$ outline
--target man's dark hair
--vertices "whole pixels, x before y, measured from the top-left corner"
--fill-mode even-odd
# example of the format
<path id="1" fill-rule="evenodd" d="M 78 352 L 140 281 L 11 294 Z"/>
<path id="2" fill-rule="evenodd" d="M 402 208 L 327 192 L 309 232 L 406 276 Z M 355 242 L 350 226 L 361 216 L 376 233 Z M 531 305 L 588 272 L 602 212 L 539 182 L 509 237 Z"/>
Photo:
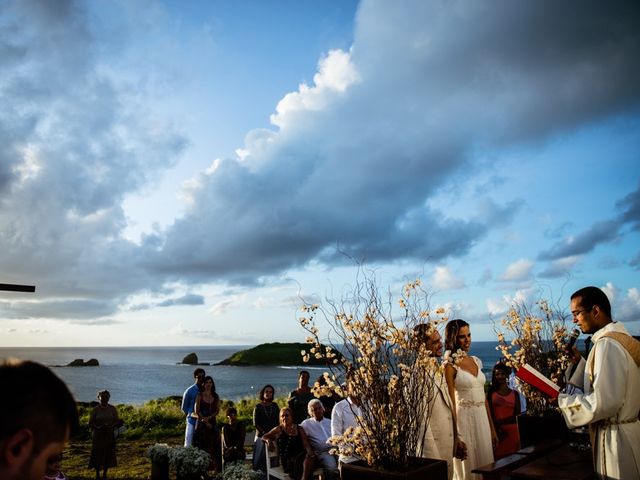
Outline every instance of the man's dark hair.
<path id="1" fill-rule="evenodd" d="M 580 305 L 582 308 L 589 309 L 596 305 L 600 308 L 607 317 L 611 319 L 611 305 L 607 296 L 600 288 L 593 286 L 588 286 L 578 290 L 571 295 L 570 299 L 580 298 Z"/>
<path id="2" fill-rule="evenodd" d="M 204 376 L 205 375 L 205 371 L 204 369 L 199 367 L 200 368 L 196 368 L 193 373 L 194 378 L 200 375 Z"/>
<path id="3" fill-rule="evenodd" d="M 0 441 L 9 437 L 24 428 L 30 429 L 34 437 L 34 447 L 33 454 L 37 454 L 50 443 L 64 441 L 68 429 L 71 436 L 77 432 L 79 424 L 76 403 L 65 383 L 44 365 L 30 361 L 11 361 L 0 362 L 0 384 L 4 392 L 0 397 Z"/>
<path id="4" fill-rule="evenodd" d="M 306 374 L 308 376 L 310 376 L 309 372 L 305 370 L 301 370 L 299 373 L 299 378 Z"/>

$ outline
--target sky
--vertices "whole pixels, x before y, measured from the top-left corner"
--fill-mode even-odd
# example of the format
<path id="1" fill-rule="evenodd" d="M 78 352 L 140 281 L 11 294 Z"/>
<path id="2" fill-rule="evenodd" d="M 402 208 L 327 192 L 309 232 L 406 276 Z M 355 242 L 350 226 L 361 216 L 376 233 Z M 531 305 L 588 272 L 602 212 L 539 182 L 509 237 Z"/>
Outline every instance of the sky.
<path id="1" fill-rule="evenodd" d="M 7 0 L 0 3 L 0 282 L 35 285 L 36 293 L 0 292 L 0 346 L 251 345 L 269 341 L 303 341 L 306 335 L 297 322 L 301 302 L 338 301 L 356 281 L 359 269 L 372 273 L 381 288 L 399 294 L 403 283 L 420 277 L 431 304 L 471 323 L 474 340 L 495 340 L 494 328 L 513 302 L 532 304 L 543 297 L 568 313 L 570 293 L 588 284 L 603 288 L 613 303 L 613 317 L 640 335 L 640 41 L 639 2 L 529 1 L 328 0 L 96 1 Z"/>

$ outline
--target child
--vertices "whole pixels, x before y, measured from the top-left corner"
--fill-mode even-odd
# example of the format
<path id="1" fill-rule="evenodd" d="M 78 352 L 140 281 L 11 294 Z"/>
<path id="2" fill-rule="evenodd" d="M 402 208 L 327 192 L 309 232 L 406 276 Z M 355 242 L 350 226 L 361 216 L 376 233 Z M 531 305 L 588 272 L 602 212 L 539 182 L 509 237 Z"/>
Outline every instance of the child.
<path id="1" fill-rule="evenodd" d="M 62 458 L 62 454 L 51 456 L 47 461 L 47 464 L 45 472 L 44 480 L 67 480 L 67 477 L 62 473 L 60 469 L 60 465 Z"/>
<path id="2" fill-rule="evenodd" d="M 499 438 L 499 442 L 494 452 L 494 456 L 496 460 L 516 452 L 520 449 L 520 440 L 516 416 L 520 414 L 520 400 L 517 392 L 509 388 L 508 383 L 508 379 L 512 369 L 505 364 L 499 362 L 493 367 L 491 384 L 488 391 L 487 396 L 491 414 Z"/>
<path id="3" fill-rule="evenodd" d="M 223 441 L 223 457 L 224 463 L 228 463 L 236 461 L 240 461 L 244 460 L 246 455 L 244 447 L 246 431 L 244 425 L 237 421 L 237 410 L 232 407 L 227 409 L 226 414 L 228 421 L 229 422 L 222 427 Z"/>

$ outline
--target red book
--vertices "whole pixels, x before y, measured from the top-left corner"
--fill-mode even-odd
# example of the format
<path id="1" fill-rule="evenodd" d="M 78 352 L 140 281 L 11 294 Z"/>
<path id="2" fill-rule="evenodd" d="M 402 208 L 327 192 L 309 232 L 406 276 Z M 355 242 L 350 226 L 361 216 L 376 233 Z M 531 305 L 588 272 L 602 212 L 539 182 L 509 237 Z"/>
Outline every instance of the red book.
<path id="1" fill-rule="evenodd" d="M 529 364 L 525 364 L 518 369 L 515 375 L 520 379 L 543 393 L 552 398 L 558 398 L 560 387 Z"/>

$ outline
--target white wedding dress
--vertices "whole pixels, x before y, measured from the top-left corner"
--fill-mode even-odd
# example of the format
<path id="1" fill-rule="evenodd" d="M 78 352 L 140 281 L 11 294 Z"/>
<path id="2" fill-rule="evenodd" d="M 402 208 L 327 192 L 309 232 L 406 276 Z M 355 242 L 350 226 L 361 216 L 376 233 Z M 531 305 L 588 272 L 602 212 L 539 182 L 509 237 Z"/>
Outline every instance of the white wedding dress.
<path id="1" fill-rule="evenodd" d="M 485 403 L 485 392 L 484 387 L 486 378 L 482 371 L 482 363 L 478 357 L 472 357 L 478 368 L 478 373 L 476 377 L 467 371 L 455 366 L 456 370 L 455 385 L 457 420 L 458 431 L 468 450 L 468 456 L 466 460 L 454 459 L 454 480 L 481 480 L 482 476 L 470 473 L 474 468 L 494 462 L 490 425 Z"/>

